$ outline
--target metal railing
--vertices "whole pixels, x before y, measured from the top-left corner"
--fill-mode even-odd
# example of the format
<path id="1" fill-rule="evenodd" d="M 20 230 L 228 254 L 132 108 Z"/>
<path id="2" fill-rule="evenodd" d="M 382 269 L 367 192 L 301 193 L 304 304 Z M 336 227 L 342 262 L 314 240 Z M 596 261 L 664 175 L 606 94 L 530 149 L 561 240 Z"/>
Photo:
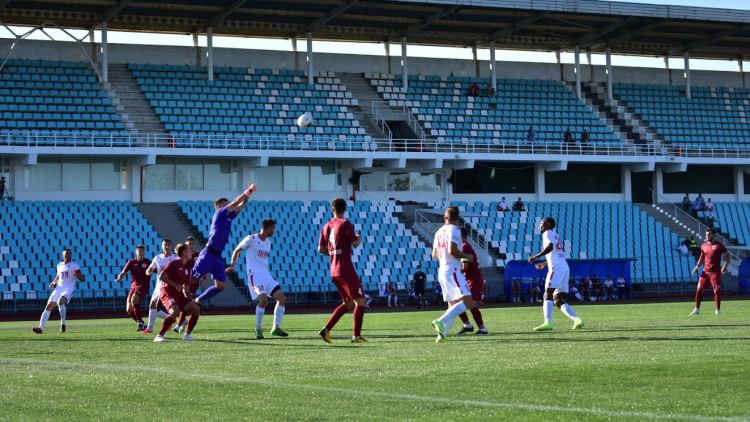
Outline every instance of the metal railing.
<path id="1" fill-rule="evenodd" d="M 376 124 L 381 131 L 386 134 L 389 141 L 393 141 L 393 136 L 392 132 L 380 110 L 379 104 L 382 103 L 376 101 L 371 103 L 371 109 L 373 118 Z"/>
<path id="2" fill-rule="evenodd" d="M 0 147 L 56 147 L 147 148 L 276 151 L 368 151 L 391 152 L 433 152 L 438 153 L 558 155 L 572 157 L 581 156 L 650 157 L 673 163 L 680 158 L 723 158 L 727 159 L 750 158 L 750 146 L 730 148 L 686 148 L 645 145 L 627 145 L 619 143 L 564 144 L 560 143 L 488 142 L 475 138 L 427 137 L 423 139 L 395 139 L 386 124 L 383 129 L 390 138 L 386 139 L 373 139 L 367 136 L 306 134 L 302 133 L 283 135 L 261 134 L 179 135 L 145 134 L 140 135 L 95 133 L 10 131 L 0 132 Z"/>
<path id="3" fill-rule="evenodd" d="M 420 209 L 415 209 L 414 226 L 415 231 L 425 239 L 432 239 L 434 235 L 444 224 L 441 215 L 433 211 Z M 494 260 L 490 251 L 490 242 L 469 224 L 464 224 L 468 229 L 468 239 L 478 246 L 484 254 L 488 256 L 492 262 L 489 266 L 494 266 Z M 471 215 L 466 215 L 461 218 L 472 217 Z"/>
<path id="4" fill-rule="evenodd" d="M 403 113 L 406 118 L 408 125 L 411 129 L 417 136 L 419 140 L 424 142 L 426 138 L 426 133 L 422 127 L 419 123 L 417 119 L 408 107 L 403 106 Z"/>

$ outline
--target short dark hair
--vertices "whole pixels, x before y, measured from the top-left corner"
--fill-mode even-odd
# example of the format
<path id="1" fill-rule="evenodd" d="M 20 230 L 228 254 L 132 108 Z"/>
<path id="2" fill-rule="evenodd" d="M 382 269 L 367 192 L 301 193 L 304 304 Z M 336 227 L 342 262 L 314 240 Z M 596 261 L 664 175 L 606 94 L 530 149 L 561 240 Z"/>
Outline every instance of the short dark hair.
<path id="1" fill-rule="evenodd" d="M 451 207 L 448 207 L 446 211 L 447 211 L 448 217 L 450 221 L 457 221 L 460 217 L 460 212 L 458 207 L 454 206 L 449 206 Z"/>
<path id="2" fill-rule="evenodd" d="M 337 198 L 331 201 L 331 206 L 334 211 L 338 214 L 340 214 L 344 213 L 347 209 L 347 205 L 346 201 L 342 198 Z"/>
<path id="3" fill-rule="evenodd" d="M 172 244 L 173 243 L 171 239 L 167 238 L 166 238 L 162 240 L 162 243 L 168 243 Z"/>
<path id="4" fill-rule="evenodd" d="M 135 249 L 145 249 L 145 246 L 141 244 L 137 245 L 136 245 Z"/>
<path id="5" fill-rule="evenodd" d="M 214 201 L 214 206 L 218 206 L 220 203 L 224 202 L 228 202 L 230 201 L 226 198 L 222 197 L 223 198 L 219 198 Z"/>
<path id="6" fill-rule="evenodd" d="M 64 247 L 62 252 L 65 253 L 69 252 L 72 253 L 72 250 L 66 247 Z"/>
<path id="7" fill-rule="evenodd" d="M 188 236 L 185 238 L 185 242 L 192 241 L 196 241 L 196 238 L 193 236 Z"/>
<path id="8" fill-rule="evenodd" d="M 469 233 L 469 229 L 468 228 L 464 226 L 465 227 L 461 227 L 461 230 L 460 228 L 462 238 L 467 238 Z"/>
<path id="9" fill-rule="evenodd" d="M 710 228 L 706 230 L 706 233 L 718 234 L 718 230 L 715 228 Z"/>
<path id="10" fill-rule="evenodd" d="M 550 229 L 554 229 L 556 227 L 556 223 L 554 219 L 554 218 L 547 216 L 548 217 L 544 217 L 542 221 L 545 222 Z"/>
<path id="11" fill-rule="evenodd" d="M 262 223 L 262 228 L 265 229 L 276 225 L 276 221 L 272 219 L 268 218 L 270 219 L 264 219 Z"/>
<path id="12" fill-rule="evenodd" d="M 188 248 L 186 244 L 182 243 L 179 243 L 175 248 L 175 254 L 176 252 L 177 256 L 181 256 L 184 250 L 185 250 Z"/>

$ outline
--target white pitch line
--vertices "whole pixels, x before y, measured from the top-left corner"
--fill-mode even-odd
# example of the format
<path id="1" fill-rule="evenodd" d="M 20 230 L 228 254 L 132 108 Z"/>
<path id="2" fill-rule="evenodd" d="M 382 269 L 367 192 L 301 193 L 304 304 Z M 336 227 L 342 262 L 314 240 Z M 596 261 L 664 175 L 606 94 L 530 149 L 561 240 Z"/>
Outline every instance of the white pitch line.
<path id="1" fill-rule="evenodd" d="M 271 380 L 262 380 L 237 376 L 228 376 L 199 373 L 192 373 L 166 368 L 146 368 L 135 366 L 99 363 L 64 362 L 26 359 L 7 359 L 0 359 L 1 364 L 20 364 L 54 366 L 58 368 L 67 367 L 86 369 L 115 370 L 127 372 L 140 372 L 149 373 L 158 372 L 165 375 L 194 378 L 219 382 L 260 385 L 270 387 L 307 390 L 356 396 L 380 398 L 407 401 L 433 403 L 437 402 L 451 404 L 459 406 L 474 406 L 490 408 L 499 408 L 511 410 L 584 414 L 605 417 L 637 418 L 655 420 L 711 421 L 734 422 L 745 422 L 750 421 L 750 416 L 708 416 L 667 413 L 645 412 L 591 408 L 544 405 L 520 403 L 454 399 L 447 397 L 396 393 L 363 390 L 329 386 L 305 384 L 289 383 Z"/>

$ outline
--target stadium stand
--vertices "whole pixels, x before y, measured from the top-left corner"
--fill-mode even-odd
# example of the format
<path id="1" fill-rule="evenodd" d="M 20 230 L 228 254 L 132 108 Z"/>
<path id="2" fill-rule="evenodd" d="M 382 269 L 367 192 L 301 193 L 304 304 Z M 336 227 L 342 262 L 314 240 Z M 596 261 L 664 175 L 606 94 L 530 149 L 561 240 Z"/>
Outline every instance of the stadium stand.
<path id="1" fill-rule="evenodd" d="M 128 132 L 95 74 L 85 63 L 41 60 L 18 60 L 12 59 L 7 61 L 0 74 L 0 136 L 15 139 L 23 143 L 28 134 L 47 135 L 56 134 L 56 136 L 39 136 L 35 141 L 40 145 L 54 144 L 61 145 L 94 145 L 102 143 L 111 135 L 127 136 Z"/>
<path id="2" fill-rule="evenodd" d="M 223 255 L 226 261 L 230 261 L 233 248 L 247 235 L 258 232 L 264 218 L 273 218 L 277 223 L 272 252 L 269 262 L 272 271 L 286 291 L 299 293 L 325 291 L 330 291 L 334 288 L 330 281 L 328 258 L 316 253 L 321 226 L 330 219 L 330 204 L 325 201 L 252 201 L 235 221 L 229 243 Z M 360 201 L 349 205 L 347 216 L 363 238 L 362 246 L 354 251 L 354 262 L 366 291 L 380 291 L 388 281 L 396 282 L 401 290 L 407 287 L 417 263 L 422 264 L 430 282 L 435 282 L 436 262 L 430 258 L 430 249 L 396 218 L 393 213 L 400 211 L 400 207 L 391 202 Z M 214 207 L 211 201 L 186 201 L 177 204 L 193 223 L 206 237 L 209 233 Z M 245 261 L 243 257 L 238 264 L 238 273 L 246 283 Z"/>
<path id="3" fill-rule="evenodd" d="M 73 258 L 81 267 L 87 281 L 77 283 L 76 299 L 125 297 L 130 285 L 129 277 L 120 284 L 115 284 L 114 279 L 128 259 L 132 258 L 135 244 L 143 243 L 146 247 L 146 255 L 149 259 L 157 253 L 159 240 L 156 233 L 131 202 L 117 201 L 13 201 L 2 204 L 4 221 L 13 223 L 0 225 L 0 297 L 4 300 L 46 299 L 49 294 L 48 284 L 55 278 L 55 267 L 61 260 L 62 249 L 67 247 L 73 251 Z"/>
<path id="4" fill-rule="evenodd" d="M 543 215 L 554 215 L 558 222 L 558 232 L 565 241 L 566 254 L 571 259 L 633 258 L 631 274 L 636 281 L 666 281 L 690 277 L 692 258 L 681 256 L 675 249 L 680 240 L 678 235 L 632 204 L 621 202 L 543 202 L 527 204 L 527 212 L 496 212 L 497 202 L 488 203 L 476 202 L 471 205 L 465 202 L 433 203 L 429 205 L 443 208 L 449 205 L 459 206 L 465 223 L 477 230 L 501 253 L 506 254 L 506 260 L 499 261 L 499 267 L 511 260 L 525 260 L 532 254 L 541 250 L 541 238 L 537 230 Z"/>
<path id="5" fill-rule="evenodd" d="M 733 148 L 750 146 L 750 128 L 747 117 L 750 112 L 750 90 L 742 88 L 720 87 L 691 87 L 691 98 L 685 98 L 685 87 L 636 84 L 614 84 L 614 94 L 643 118 L 652 128 L 663 136 L 664 140 L 674 145 L 688 147 Z"/>
<path id="6" fill-rule="evenodd" d="M 617 135 L 582 102 L 578 100 L 573 92 L 560 81 L 544 80 L 501 79 L 497 81 L 497 90 L 493 97 L 486 95 L 486 89 L 491 80 L 484 78 L 421 76 L 410 76 L 408 90 L 404 91 L 401 79 L 396 75 L 366 72 L 365 76 L 391 106 L 404 106 L 410 108 L 427 132 L 439 141 L 469 143 L 512 143 L 527 144 L 527 131 L 532 124 L 536 132 L 536 144 L 562 144 L 564 131 L 569 127 L 578 140 L 584 129 L 589 131 L 591 143 L 598 146 L 622 146 L 622 142 Z M 469 88 L 475 82 L 480 88 L 480 96 L 469 96 Z"/>
<path id="7" fill-rule="evenodd" d="M 740 245 L 747 245 L 750 240 L 750 228 L 747 223 L 750 219 L 750 203 L 736 202 L 738 203 L 715 203 L 715 212 L 714 227 L 718 228 L 723 232 L 729 234 L 730 237 L 736 239 Z M 700 218 L 705 216 L 705 212 L 701 211 L 698 214 Z"/>
<path id="8" fill-rule="evenodd" d="M 267 148 L 282 149 L 285 141 L 292 142 L 296 139 L 304 143 L 302 147 L 313 148 L 318 141 L 330 148 L 329 142 L 341 149 L 367 149 L 371 140 L 349 109 L 357 103 L 332 72 L 319 72 L 314 86 L 309 86 L 303 72 L 294 70 L 218 67 L 214 69 L 215 81 L 206 81 L 206 67 L 128 64 L 131 72 L 168 132 L 175 137 L 177 147 L 187 140 L 198 138 L 208 146 L 207 138 L 226 139 L 249 147 L 258 146 L 261 141 L 269 141 Z M 298 128 L 295 124 L 296 117 L 308 111 L 315 114 L 315 125 L 308 128 Z"/>

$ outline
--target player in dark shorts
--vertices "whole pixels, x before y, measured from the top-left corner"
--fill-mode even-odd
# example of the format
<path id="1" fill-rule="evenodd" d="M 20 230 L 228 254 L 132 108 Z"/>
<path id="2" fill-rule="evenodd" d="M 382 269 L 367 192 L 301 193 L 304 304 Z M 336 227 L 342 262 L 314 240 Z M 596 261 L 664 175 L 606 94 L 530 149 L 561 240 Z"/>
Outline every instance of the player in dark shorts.
<path id="1" fill-rule="evenodd" d="M 145 249 L 144 245 L 137 245 L 135 249 L 135 258 L 128 261 L 116 278 L 116 282 L 121 282 L 127 273 L 131 272 L 131 286 L 127 297 L 126 308 L 128 314 L 137 324 L 137 331 L 143 331 L 146 325 L 142 318 L 141 307 L 141 303 L 142 299 L 148 297 L 150 282 L 150 276 L 145 273 L 150 264 L 150 260 L 145 258 Z"/>
<path id="2" fill-rule="evenodd" d="M 190 252 L 191 260 L 188 264 L 190 268 L 194 267 L 195 261 L 200 254 L 196 251 L 196 240 L 194 236 L 189 236 L 185 239 L 184 243 L 188 248 Z M 187 324 L 187 314 L 183 311 L 181 311 L 179 317 L 178 323 L 173 330 L 176 334 L 182 332 Z M 199 283 L 195 282 L 190 285 L 192 295 L 195 296 L 200 286 Z"/>
<path id="3" fill-rule="evenodd" d="M 331 277 L 340 294 L 342 302 L 331 314 L 326 326 L 318 333 L 326 343 L 331 343 L 331 337 L 330 332 L 339 320 L 347 312 L 353 309 L 353 328 L 352 343 L 363 343 L 367 341 L 361 336 L 361 331 L 365 309 L 365 298 L 360 280 L 354 268 L 352 260 L 352 249 L 358 247 L 362 241 L 361 235 L 355 233 L 354 226 L 345 217 L 347 206 L 346 201 L 340 197 L 331 202 L 333 217 L 322 229 L 318 244 L 318 252 L 329 256 L 331 263 Z"/>
<path id="4" fill-rule="evenodd" d="M 160 331 L 154 339 L 155 343 L 165 341 L 164 335 L 176 321 L 182 310 L 190 316 L 183 340 L 188 341 L 192 340 L 191 333 L 198 321 L 200 314 L 200 308 L 194 303 L 190 285 L 197 282 L 191 276 L 192 257 L 189 248 L 184 244 L 178 244 L 175 249 L 178 259 L 169 263 L 159 277 L 163 283 L 160 298 L 161 302 L 170 314 L 165 319 Z"/>
<path id="5" fill-rule="evenodd" d="M 417 301 L 417 305 L 419 309 L 424 309 L 426 302 L 424 297 L 426 285 L 427 277 L 425 273 L 421 269 L 421 264 L 417 264 L 417 270 L 413 276 L 415 296 Z"/>
<path id="6" fill-rule="evenodd" d="M 716 315 L 720 315 L 720 299 L 721 275 L 727 272 L 727 268 L 731 262 L 731 255 L 723 244 L 716 239 L 716 234 L 715 229 L 710 229 L 705 232 L 706 241 L 701 245 L 699 258 L 692 272 L 694 274 L 698 273 L 699 267 L 703 264 L 703 270 L 699 277 L 695 301 L 695 309 L 689 314 L 692 316 L 700 314 L 700 309 L 704 288 L 712 287 L 714 291 L 715 305 L 715 311 Z M 724 258 L 724 262 L 723 266 L 721 265 L 722 257 Z"/>
<path id="7" fill-rule="evenodd" d="M 470 262 L 462 260 L 462 271 L 466 277 L 468 286 L 473 300 L 477 303 L 481 301 L 484 290 L 484 280 L 478 262 L 477 254 L 473 248 L 468 242 L 468 229 L 462 226 L 461 231 L 462 243 L 461 252 L 472 255 L 473 259 Z M 489 333 L 484 325 L 482 315 L 478 307 L 474 306 L 470 311 L 478 327 L 478 329 L 475 335 L 488 335 Z M 464 325 L 458 334 L 463 334 L 473 332 L 474 328 L 469 321 L 467 314 L 464 312 L 458 316 L 462 321 Z"/>
<path id="8" fill-rule="evenodd" d="M 256 185 L 252 182 L 246 190 L 230 203 L 227 198 L 220 198 L 214 201 L 215 213 L 212 220 L 208 241 L 196 260 L 193 268 L 192 277 L 200 284 L 213 280 L 214 284 L 203 291 L 199 297 L 195 299 L 195 303 L 200 306 L 212 297 L 224 290 L 226 280 L 225 263 L 222 253 L 229 239 L 232 222 L 247 204 L 251 196 L 256 189 Z"/>

